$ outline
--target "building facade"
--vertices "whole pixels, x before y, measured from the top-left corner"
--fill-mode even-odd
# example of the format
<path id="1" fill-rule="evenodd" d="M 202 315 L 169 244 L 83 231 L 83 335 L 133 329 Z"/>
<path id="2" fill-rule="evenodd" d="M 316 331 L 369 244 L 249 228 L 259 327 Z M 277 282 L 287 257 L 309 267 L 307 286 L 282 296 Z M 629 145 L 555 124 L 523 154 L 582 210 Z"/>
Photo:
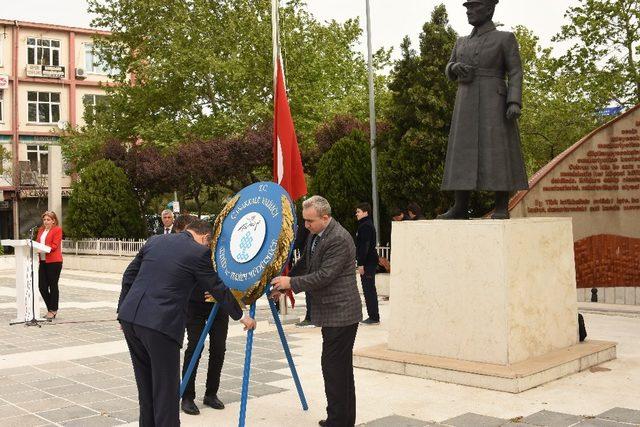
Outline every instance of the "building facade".
<path id="1" fill-rule="evenodd" d="M 61 189 L 63 199 L 68 198 L 72 178 L 66 175 L 59 147 L 59 133 L 68 126 L 74 127 L 83 126 L 85 113 L 105 98 L 105 85 L 109 85 L 108 71 L 102 66 L 93 46 L 93 37 L 109 33 L 96 30 L 0 19 L 0 152 L 3 156 L 0 172 L 0 237 L 5 238 L 18 238 L 25 235 L 31 227 L 40 222 L 40 215 L 48 206 L 48 182 L 55 182 Z"/>

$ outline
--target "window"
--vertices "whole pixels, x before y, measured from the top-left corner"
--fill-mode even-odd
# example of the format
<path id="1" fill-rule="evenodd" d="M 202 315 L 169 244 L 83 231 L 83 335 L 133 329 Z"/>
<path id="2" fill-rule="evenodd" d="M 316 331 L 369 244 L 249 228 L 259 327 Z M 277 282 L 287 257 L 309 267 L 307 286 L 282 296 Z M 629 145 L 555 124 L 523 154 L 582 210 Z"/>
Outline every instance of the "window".
<path id="1" fill-rule="evenodd" d="M 107 75 L 107 74 L 111 74 L 111 70 L 108 67 L 100 57 L 100 53 L 92 44 L 86 43 L 85 46 L 85 68 L 87 72 L 91 73 Z"/>
<path id="2" fill-rule="evenodd" d="M 27 145 L 27 158 L 30 163 L 31 171 L 35 172 L 40 175 L 48 175 L 48 145 Z"/>
<path id="3" fill-rule="evenodd" d="M 83 103 L 86 108 L 91 108 L 95 110 L 96 106 L 101 106 L 106 105 L 107 101 L 107 96 L 99 94 L 89 94 L 83 96 Z"/>
<path id="4" fill-rule="evenodd" d="M 58 40 L 35 38 L 27 38 L 27 64 L 34 65 L 45 65 L 60 66 L 60 41 Z"/>
<path id="5" fill-rule="evenodd" d="M 60 119 L 60 93 L 54 92 L 36 92 L 28 91 L 28 123 L 35 123 L 52 124 L 57 123 Z"/>
<path id="6" fill-rule="evenodd" d="M 87 124 L 92 124 L 94 121 L 96 113 L 98 109 L 104 109 L 108 103 L 106 95 L 94 94 L 88 94 L 83 96 L 84 114 L 84 119 Z"/>

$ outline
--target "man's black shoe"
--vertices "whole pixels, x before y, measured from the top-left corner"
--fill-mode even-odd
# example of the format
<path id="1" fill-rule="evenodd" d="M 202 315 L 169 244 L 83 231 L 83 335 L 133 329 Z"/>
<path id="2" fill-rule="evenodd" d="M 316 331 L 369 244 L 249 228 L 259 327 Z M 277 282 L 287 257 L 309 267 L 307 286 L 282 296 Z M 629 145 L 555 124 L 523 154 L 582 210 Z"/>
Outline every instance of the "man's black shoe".
<path id="1" fill-rule="evenodd" d="M 205 396 L 203 400 L 204 404 L 218 410 L 221 410 L 225 408 L 225 407 L 224 403 L 220 400 L 215 395 L 213 396 Z"/>
<path id="2" fill-rule="evenodd" d="M 378 320 L 374 320 L 370 318 L 367 318 L 367 319 L 360 322 L 361 323 L 367 325 L 375 325 L 380 323 L 380 321 Z"/>
<path id="3" fill-rule="evenodd" d="M 318 423 L 319 425 L 323 427 L 327 426 L 327 421 L 325 420 L 320 420 Z"/>
<path id="4" fill-rule="evenodd" d="M 192 399 L 183 398 L 181 402 L 181 407 L 184 412 L 190 415 L 199 415 L 200 413 L 199 409 Z"/>

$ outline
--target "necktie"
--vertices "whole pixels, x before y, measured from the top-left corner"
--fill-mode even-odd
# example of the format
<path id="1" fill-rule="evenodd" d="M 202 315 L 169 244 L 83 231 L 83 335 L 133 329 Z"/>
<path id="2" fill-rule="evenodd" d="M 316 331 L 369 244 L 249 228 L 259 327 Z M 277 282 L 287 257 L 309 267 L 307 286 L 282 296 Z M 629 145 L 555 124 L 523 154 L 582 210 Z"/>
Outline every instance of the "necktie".
<path id="1" fill-rule="evenodd" d="M 169 234 L 170 230 L 169 228 L 165 228 L 165 233 L 163 234 Z"/>
<path id="2" fill-rule="evenodd" d="M 318 241 L 318 235 L 316 234 L 317 235 L 313 235 L 311 246 L 311 254 L 312 256 L 314 252 Z"/>

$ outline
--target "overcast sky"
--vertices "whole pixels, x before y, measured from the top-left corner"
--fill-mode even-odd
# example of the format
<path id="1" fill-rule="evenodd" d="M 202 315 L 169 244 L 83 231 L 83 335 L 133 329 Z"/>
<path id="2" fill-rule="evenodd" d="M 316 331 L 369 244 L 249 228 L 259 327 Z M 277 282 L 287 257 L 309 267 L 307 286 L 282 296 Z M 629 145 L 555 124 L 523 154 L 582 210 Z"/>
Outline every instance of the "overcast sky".
<path id="1" fill-rule="evenodd" d="M 372 42 L 374 50 L 383 47 L 393 47 L 396 55 L 403 36 L 409 35 L 417 47 L 418 35 L 424 22 L 428 20 L 435 5 L 442 3 L 446 5 L 452 25 L 459 34 L 468 34 L 472 28 L 467 24 L 463 0 L 371 0 Z M 579 4 L 580 0 L 504 0 L 498 4 L 494 20 L 503 23 L 507 29 L 517 25 L 525 25 L 541 38 L 541 43 L 545 46 L 550 46 L 553 35 L 560 31 L 561 25 L 565 23 L 564 14 L 569 6 Z M 87 0 L 28 0 L 16 1 L 2 0 L 3 5 L 0 11 L 0 18 L 39 22 L 82 27 L 89 27 L 91 18 L 86 12 Z M 307 0 L 308 8 L 319 20 L 328 20 L 335 19 L 340 21 L 360 15 L 363 28 L 366 24 L 365 17 L 365 0 Z M 366 38 L 363 37 L 361 50 L 366 52 Z"/>

